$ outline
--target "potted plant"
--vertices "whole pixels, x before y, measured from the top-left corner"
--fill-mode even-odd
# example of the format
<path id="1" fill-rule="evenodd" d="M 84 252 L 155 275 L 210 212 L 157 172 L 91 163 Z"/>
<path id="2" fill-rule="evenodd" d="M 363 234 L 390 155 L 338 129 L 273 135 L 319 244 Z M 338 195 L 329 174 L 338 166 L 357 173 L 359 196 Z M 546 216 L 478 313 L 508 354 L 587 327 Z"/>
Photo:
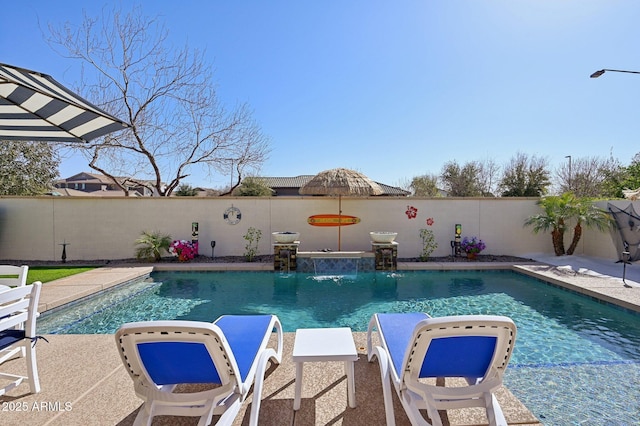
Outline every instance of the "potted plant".
<path id="1" fill-rule="evenodd" d="M 468 237 L 464 237 L 461 243 L 461 248 L 466 252 L 469 259 L 475 259 L 480 252 L 486 248 L 485 243 L 480 239 L 474 236 L 470 238 Z"/>

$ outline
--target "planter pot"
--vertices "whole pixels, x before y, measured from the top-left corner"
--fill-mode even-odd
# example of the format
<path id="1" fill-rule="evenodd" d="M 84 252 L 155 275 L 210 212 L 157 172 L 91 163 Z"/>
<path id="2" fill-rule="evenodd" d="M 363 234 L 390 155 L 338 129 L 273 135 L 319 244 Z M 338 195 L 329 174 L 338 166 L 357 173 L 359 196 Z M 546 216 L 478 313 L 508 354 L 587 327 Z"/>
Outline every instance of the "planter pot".
<path id="1" fill-rule="evenodd" d="M 467 258 L 471 260 L 475 260 L 477 257 L 477 253 L 467 253 Z"/>
<path id="2" fill-rule="evenodd" d="M 299 232 L 273 232 L 272 234 L 275 242 L 277 243 L 284 244 L 289 244 L 293 243 L 298 240 L 299 240 L 300 234 Z"/>

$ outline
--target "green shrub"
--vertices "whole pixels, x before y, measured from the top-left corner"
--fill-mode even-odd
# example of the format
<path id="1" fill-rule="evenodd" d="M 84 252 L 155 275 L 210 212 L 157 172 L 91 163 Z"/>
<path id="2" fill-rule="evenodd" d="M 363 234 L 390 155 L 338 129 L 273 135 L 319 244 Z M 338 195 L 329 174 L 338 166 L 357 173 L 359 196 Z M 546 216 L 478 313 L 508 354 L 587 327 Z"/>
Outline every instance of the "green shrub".
<path id="1" fill-rule="evenodd" d="M 247 242 L 245 254 L 246 261 L 252 262 L 254 258 L 258 253 L 258 244 L 262 236 L 262 232 L 256 228 L 250 227 L 247 232 L 243 237 Z"/>
<path id="2" fill-rule="evenodd" d="M 420 254 L 420 261 L 427 261 L 430 255 L 438 246 L 433 233 L 430 229 L 421 229 L 419 234 L 422 241 L 423 248 Z"/>
<path id="3" fill-rule="evenodd" d="M 166 234 L 162 234 L 158 231 L 150 232 L 144 231 L 139 238 L 135 242 L 139 247 L 136 248 L 136 258 L 140 260 L 155 261 L 160 261 L 163 252 L 168 252 L 168 250 L 172 241 L 172 237 Z"/>

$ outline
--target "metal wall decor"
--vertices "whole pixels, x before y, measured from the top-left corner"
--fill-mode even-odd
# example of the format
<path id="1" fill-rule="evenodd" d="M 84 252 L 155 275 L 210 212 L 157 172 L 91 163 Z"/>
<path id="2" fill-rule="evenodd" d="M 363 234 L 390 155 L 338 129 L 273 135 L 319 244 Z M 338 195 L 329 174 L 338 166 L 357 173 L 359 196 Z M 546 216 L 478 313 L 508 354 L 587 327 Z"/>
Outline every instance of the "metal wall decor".
<path id="1" fill-rule="evenodd" d="M 230 225 L 234 225 L 240 222 L 241 218 L 241 214 L 240 210 L 232 205 L 232 206 L 226 209 L 223 215 L 224 220 Z"/>

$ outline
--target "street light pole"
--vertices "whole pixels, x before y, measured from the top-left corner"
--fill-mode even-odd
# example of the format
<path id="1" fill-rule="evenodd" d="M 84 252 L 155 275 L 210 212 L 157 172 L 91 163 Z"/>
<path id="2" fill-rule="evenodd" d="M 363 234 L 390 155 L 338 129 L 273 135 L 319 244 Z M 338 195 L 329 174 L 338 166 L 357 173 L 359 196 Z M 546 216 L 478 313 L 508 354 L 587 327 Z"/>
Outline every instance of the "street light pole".
<path id="1" fill-rule="evenodd" d="M 572 159 L 571 155 L 568 155 L 564 157 L 567 158 L 568 158 L 569 174 L 568 182 L 569 190 L 570 192 L 571 190 L 572 171 Z"/>
<path id="2" fill-rule="evenodd" d="M 636 74 L 640 74 L 640 71 L 619 70 L 613 69 L 602 69 L 592 73 L 589 78 L 597 78 L 604 74 L 606 72 L 616 72 L 625 73 Z"/>

